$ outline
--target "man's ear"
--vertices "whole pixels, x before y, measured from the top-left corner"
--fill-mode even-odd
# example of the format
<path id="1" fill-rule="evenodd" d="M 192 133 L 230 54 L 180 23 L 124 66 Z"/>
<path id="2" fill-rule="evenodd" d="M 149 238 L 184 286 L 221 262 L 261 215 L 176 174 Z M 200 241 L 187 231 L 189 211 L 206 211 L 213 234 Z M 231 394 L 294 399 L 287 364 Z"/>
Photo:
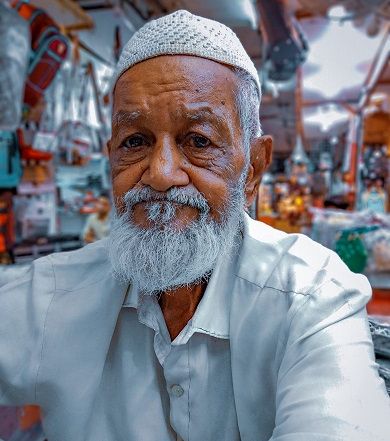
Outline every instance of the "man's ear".
<path id="1" fill-rule="evenodd" d="M 272 148 L 273 142 L 272 137 L 267 135 L 268 136 L 262 136 L 254 139 L 251 144 L 250 161 L 245 189 L 246 203 L 247 207 L 251 206 L 256 196 L 258 188 L 263 174 L 270 164 L 272 159 Z"/>

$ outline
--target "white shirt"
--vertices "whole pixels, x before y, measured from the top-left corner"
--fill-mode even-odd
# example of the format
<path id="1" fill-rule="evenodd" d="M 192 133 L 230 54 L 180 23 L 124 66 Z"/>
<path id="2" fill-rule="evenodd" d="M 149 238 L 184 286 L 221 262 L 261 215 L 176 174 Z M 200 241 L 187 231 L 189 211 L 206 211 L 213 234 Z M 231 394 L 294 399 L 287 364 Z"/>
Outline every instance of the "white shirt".
<path id="1" fill-rule="evenodd" d="M 137 409 L 131 411 L 134 418 L 130 425 L 143 424 L 145 409 L 150 409 L 150 402 L 165 402 L 165 408 L 156 409 L 153 414 L 148 412 L 148 418 L 159 423 L 160 428 L 166 426 L 166 413 L 169 408 L 169 426 L 163 440 L 175 440 L 176 433 L 184 440 L 203 441 L 208 439 L 230 441 L 239 441 L 240 437 L 235 408 L 230 357 L 229 335 L 230 287 L 233 282 L 235 259 L 227 259 L 222 261 L 213 273 L 205 293 L 193 317 L 172 343 L 157 298 L 149 296 L 140 296 L 136 288 L 132 287 L 125 299 L 124 307 L 121 312 L 119 326 L 121 330 L 118 334 L 125 336 L 137 334 L 137 339 L 128 339 L 126 345 L 131 353 L 139 353 L 139 345 L 150 349 L 137 357 L 145 356 L 142 366 L 141 380 L 138 385 Z M 161 440 L 161 430 L 157 430 L 153 427 L 141 426 L 130 439 Z M 157 380 L 157 387 L 152 390 L 149 385 Z M 117 359 L 112 359 L 110 366 L 114 367 Z M 123 355 L 119 357 L 123 364 Z M 134 429 L 130 429 L 129 433 L 133 433 Z"/>
<path id="2" fill-rule="evenodd" d="M 0 404 L 38 403 L 43 411 L 44 429 L 49 441 L 172 441 L 179 437 L 186 441 L 369 441 L 389 441 L 390 425 L 390 401 L 377 371 L 364 307 L 370 296 L 370 287 L 365 277 L 351 273 L 335 254 L 302 235 L 287 235 L 246 217 L 244 236 L 239 253 L 227 262 L 223 255 L 192 320 L 171 345 L 157 302 L 152 298 L 140 297 L 134 286 L 130 289 L 112 278 L 104 240 L 74 252 L 57 254 L 35 261 L 31 269 L 18 280 L 10 281 L 0 288 Z"/>

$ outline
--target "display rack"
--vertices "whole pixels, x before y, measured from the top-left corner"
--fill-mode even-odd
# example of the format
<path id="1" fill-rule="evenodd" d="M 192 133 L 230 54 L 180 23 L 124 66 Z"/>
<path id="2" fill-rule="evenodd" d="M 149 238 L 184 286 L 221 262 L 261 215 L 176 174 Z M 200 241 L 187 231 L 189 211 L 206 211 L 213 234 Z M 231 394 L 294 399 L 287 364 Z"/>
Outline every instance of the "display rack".
<path id="1" fill-rule="evenodd" d="M 58 236 L 53 236 L 42 238 L 30 239 L 16 243 L 14 247 L 14 257 L 15 263 L 27 263 L 49 254 L 54 253 L 74 250 L 80 248 L 83 244 L 79 236 L 80 235 L 62 235 Z"/>

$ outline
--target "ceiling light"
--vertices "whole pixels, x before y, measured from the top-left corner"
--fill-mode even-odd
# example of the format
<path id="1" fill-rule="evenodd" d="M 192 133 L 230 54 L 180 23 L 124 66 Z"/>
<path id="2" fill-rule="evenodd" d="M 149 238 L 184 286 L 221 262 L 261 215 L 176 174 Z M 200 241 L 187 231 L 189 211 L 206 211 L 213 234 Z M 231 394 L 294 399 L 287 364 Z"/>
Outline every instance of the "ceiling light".
<path id="1" fill-rule="evenodd" d="M 305 124 L 310 124 L 319 126 L 321 132 L 325 133 L 329 131 L 334 125 L 340 123 L 344 123 L 348 120 L 348 116 L 347 112 L 343 109 L 337 106 L 333 105 L 319 107 L 313 114 L 305 116 L 304 119 Z"/>

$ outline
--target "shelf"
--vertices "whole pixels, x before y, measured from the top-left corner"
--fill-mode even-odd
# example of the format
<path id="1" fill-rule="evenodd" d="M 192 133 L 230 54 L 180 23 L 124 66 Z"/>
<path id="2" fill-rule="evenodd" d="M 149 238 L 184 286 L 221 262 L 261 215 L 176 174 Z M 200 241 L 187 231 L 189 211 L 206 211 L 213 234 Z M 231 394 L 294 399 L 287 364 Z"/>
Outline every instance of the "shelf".
<path id="1" fill-rule="evenodd" d="M 373 289 L 388 290 L 390 290 L 390 272 L 379 272 L 375 273 L 369 273 L 365 274 L 367 277 Z"/>

